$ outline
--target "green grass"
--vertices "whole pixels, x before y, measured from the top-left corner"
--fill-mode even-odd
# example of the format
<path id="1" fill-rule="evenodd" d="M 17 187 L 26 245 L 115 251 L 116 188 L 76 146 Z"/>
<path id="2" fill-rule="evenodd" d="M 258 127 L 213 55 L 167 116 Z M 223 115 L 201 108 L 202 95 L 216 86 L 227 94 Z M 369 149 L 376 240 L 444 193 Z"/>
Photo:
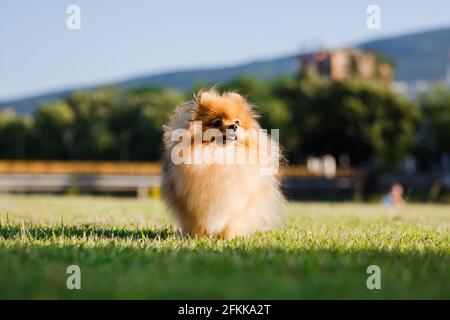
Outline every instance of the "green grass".
<path id="1" fill-rule="evenodd" d="M 408 205 L 397 211 L 387 210 L 377 205 L 357 204 L 291 203 L 284 229 L 255 235 L 245 240 L 224 241 L 211 239 L 195 240 L 180 237 L 161 202 L 157 200 L 145 200 L 83 197 L 15 196 L 0 195 L 0 298 L 49 299 L 107 298 L 206 299 L 234 298 L 253 299 L 323 299 L 382 298 L 395 299 L 450 298 L 450 206 L 428 205 Z M 380 266 L 382 274 L 381 290 L 368 290 L 366 286 L 366 268 L 373 264 Z M 81 290 L 68 290 L 66 286 L 66 267 L 73 264 L 81 266 Z"/>

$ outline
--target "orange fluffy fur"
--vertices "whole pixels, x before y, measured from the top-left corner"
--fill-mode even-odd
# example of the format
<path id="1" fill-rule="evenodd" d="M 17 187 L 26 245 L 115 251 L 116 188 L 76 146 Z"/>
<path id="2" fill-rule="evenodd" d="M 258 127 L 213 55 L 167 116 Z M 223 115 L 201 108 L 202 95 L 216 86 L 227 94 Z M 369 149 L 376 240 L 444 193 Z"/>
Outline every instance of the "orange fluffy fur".
<path id="1" fill-rule="evenodd" d="M 280 190 L 277 175 L 261 175 L 261 169 L 264 165 L 263 160 L 279 161 L 278 145 L 266 134 L 262 140 L 256 138 L 254 131 L 260 129 L 256 114 L 250 104 L 239 94 L 231 92 L 220 94 L 211 90 L 196 95 L 194 99 L 177 108 L 172 117 L 164 128 L 164 139 L 165 153 L 163 161 L 162 191 L 163 197 L 170 210 L 181 225 L 182 232 L 193 237 L 204 237 L 209 236 L 227 239 L 246 236 L 257 231 L 263 231 L 273 228 L 279 221 L 280 214 L 283 210 L 285 200 Z M 234 152 L 246 156 L 253 151 L 259 151 L 261 155 L 255 163 L 225 163 L 175 164 L 170 158 L 178 141 L 171 141 L 172 132 L 178 129 L 185 129 L 195 136 L 194 121 L 202 121 L 201 134 L 207 129 L 214 128 L 224 134 L 231 124 L 238 123 L 235 141 L 230 143 L 218 143 L 214 141 L 203 141 L 201 145 L 203 154 L 211 155 L 221 148 L 225 153 L 233 147 Z M 198 145 L 193 144 L 192 139 L 188 152 L 194 154 L 200 149 Z M 275 153 L 268 154 L 267 145 L 271 145 Z"/>

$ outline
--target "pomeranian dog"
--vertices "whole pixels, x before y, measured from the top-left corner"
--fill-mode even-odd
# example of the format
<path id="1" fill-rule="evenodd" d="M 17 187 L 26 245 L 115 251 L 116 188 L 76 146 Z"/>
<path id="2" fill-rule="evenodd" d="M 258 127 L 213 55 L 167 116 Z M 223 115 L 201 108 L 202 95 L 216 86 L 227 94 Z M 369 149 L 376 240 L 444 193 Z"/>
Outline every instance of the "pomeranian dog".
<path id="1" fill-rule="evenodd" d="M 167 206 L 181 226 L 183 234 L 196 238 L 203 237 L 215 237 L 223 239 L 231 239 L 237 237 L 243 237 L 255 232 L 269 230 L 278 224 L 285 205 L 285 200 L 280 190 L 279 180 L 276 174 L 280 161 L 280 153 L 278 144 L 267 132 L 261 131 L 254 108 L 240 95 L 234 92 L 221 93 L 212 90 L 197 93 L 192 100 L 178 107 L 164 128 L 164 149 L 162 183 L 162 195 Z"/>

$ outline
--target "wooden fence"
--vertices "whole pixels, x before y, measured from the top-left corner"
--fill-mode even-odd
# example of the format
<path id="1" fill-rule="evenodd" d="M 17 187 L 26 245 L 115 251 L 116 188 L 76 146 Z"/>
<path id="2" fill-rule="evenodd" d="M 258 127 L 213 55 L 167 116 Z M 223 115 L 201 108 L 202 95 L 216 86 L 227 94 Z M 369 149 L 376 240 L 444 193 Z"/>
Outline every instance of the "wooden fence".
<path id="1" fill-rule="evenodd" d="M 160 175 L 161 169 L 159 163 L 153 162 L 124 162 L 102 161 L 27 161 L 17 160 L 19 161 L 0 160 L 0 174 L 52 174 L 75 175 L 119 175 L 140 176 L 138 175 L 149 176 Z M 279 174 L 285 177 L 319 177 L 323 175 L 315 174 L 310 172 L 306 166 L 281 166 Z M 354 177 L 360 174 L 357 169 L 351 168 L 337 168 L 335 176 L 340 178 L 341 176 Z"/>

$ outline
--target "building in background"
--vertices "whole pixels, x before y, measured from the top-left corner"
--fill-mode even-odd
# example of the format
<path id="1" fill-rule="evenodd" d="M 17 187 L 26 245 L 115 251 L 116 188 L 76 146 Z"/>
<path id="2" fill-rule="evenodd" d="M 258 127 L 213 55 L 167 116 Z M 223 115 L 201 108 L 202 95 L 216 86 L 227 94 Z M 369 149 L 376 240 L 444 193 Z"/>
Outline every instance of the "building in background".
<path id="1" fill-rule="evenodd" d="M 322 76 L 328 77 L 333 80 L 340 80 L 351 77 L 355 77 L 368 80 L 382 81 L 391 84 L 393 91 L 410 99 L 415 100 L 420 96 L 433 88 L 438 84 L 442 84 L 450 89 L 450 53 L 449 51 L 446 68 L 444 71 L 444 77 L 439 80 L 426 80 L 426 79 L 410 81 L 394 81 L 394 70 L 393 63 L 387 59 L 373 52 L 367 52 L 357 48 L 349 48 L 345 49 L 340 49 L 320 50 L 313 53 L 300 56 L 300 71 L 307 68 Z"/>
<path id="2" fill-rule="evenodd" d="M 329 77 L 334 80 L 341 80 L 350 77 L 356 77 L 371 80 L 380 80 L 390 82 L 393 77 L 393 68 L 391 64 L 378 55 L 372 52 L 365 52 L 356 48 L 348 49 L 322 50 L 311 54 L 300 56 L 300 65 L 301 69 L 308 68 L 323 76 Z"/>

